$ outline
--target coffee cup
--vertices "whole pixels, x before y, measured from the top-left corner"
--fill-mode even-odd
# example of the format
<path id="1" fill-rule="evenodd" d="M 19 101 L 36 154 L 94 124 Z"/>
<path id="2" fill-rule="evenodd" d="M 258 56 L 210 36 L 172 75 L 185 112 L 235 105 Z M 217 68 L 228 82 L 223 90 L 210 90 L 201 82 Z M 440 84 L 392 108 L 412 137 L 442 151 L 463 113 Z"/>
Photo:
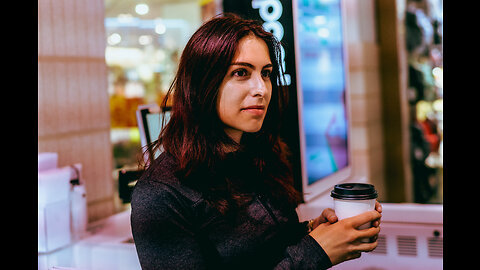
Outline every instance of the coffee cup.
<path id="1" fill-rule="evenodd" d="M 373 185 L 364 183 L 344 183 L 335 185 L 333 190 L 331 192 L 331 196 L 334 201 L 334 209 L 339 221 L 340 220 L 358 215 L 368 211 L 375 210 L 375 205 L 378 195 Z M 372 226 L 371 221 L 358 227 L 359 230 L 370 228 Z M 369 242 L 368 239 L 363 239 L 362 242 Z"/>

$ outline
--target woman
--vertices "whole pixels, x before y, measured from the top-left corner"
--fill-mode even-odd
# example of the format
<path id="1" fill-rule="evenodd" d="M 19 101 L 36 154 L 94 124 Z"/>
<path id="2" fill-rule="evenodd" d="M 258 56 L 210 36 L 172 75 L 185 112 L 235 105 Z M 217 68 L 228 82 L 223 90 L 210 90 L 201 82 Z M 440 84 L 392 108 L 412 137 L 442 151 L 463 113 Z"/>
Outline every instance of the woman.
<path id="1" fill-rule="evenodd" d="M 143 269 L 325 269 L 346 260 L 359 257 L 361 251 L 372 251 L 378 243 L 359 243 L 359 238 L 376 237 L 379 231 L 381 206 L 377 203 L 377 210 L 338 222 L 333 209 L 327 209 L 313 221 L 300 223 L 295 210 L 301 198 L 293 186 L 293 180 L 286 147 L 279 136 L 282 111 L 286 105 L 286 89 L 281 84 L 280 46 L 271 33 L 265 32 L 257 22 L 228 15 L 214 18 L 201 26 L 193 35 L 183 51 L 176 76 L 168 95 L 173 94 L 172 116 L 153 147 L 153 151 L 160 149 L 162 154 L 149 162 L 146 170 L 137 183 L 132 195 L 131 227 L 140 263 Z M 373 228 L 359 231 L 355 227 L 375 220 Z"/>

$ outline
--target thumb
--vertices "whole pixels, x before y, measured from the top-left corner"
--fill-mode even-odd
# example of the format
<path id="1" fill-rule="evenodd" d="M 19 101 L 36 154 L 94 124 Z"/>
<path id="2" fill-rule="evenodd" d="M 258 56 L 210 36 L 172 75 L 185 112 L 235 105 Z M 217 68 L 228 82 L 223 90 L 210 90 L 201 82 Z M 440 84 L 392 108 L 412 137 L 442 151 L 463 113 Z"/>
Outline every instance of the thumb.
<path id="1" fill-rule="evenodd" d="M 330 208 L 326 208 L 322 213 L 322 214 L 320 217 L 320 223 L 326 222 L 335 223 L 338 219 L 338 218 L 335 213 L 334 209 Z"/>

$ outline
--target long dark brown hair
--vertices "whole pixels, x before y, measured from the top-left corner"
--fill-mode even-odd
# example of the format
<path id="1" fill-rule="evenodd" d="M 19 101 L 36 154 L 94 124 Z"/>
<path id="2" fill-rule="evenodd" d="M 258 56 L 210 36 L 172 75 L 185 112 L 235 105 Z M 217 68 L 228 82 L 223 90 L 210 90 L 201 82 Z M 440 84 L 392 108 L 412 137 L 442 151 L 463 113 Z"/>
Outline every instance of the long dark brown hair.
<path id="1" fill-rule="evenodd" d="M 177 176 L 181 179 L 194 179 L 195 185 L 210 195 L 229 185 L 212 184 L 212 180 L 195 177 L 216 169 L 216 162 L 226 155 L 226 147 L 240 148 L 249 153 L 253 162 L 263 177 L 263 181 L 271 194 L 278 201 L 296 207 L 300 201 L 299 194 L 293 186 L 293 178 L 287 154 L 287 148 L 279 136 L 283 113 L 288 101 L 286 85 L 282 85 L 281 45 L 271 33 L 265 31 L 258 21 L 245 19 L 233 14 L 224 14 L 215 17 L 202 25 L 192 36 L 186 45 L 179 62 L 178 70 L 161 107 L 166 107 L 168 97 L 173 97 L 170 119 L 161 132 L 157 141 L 150 146 L 151 153 L 161 149 L 174 157 L 178 166 Z M 242 38 L 252 34 L 266 42 L 273 67 L 271 76 L 272 88 L 271 100 L 261 130 L 254 133 L 244 133 L 239 145 L 224 132 L 224 125 L 219 118 L 216 107 L 216 102 L 220 86 L 233 59 Z M 242 197 L 208 196 L 215 207 L 224 213 L 231 207 L 234 200 L 237 204 Z"/>

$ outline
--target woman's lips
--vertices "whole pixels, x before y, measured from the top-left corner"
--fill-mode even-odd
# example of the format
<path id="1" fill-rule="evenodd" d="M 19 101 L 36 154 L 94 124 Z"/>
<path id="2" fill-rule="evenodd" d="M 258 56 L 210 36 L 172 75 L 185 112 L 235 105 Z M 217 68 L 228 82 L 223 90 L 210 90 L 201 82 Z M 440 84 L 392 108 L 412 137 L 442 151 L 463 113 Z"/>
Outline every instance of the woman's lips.
<path id="1" fill-rule="evenodd" d="M 256 116 L 262 116 L 265 111 L 265 106 L 248 106 L 250 107 L 243 108 L 240 110 L 251 114 L 252 114 Z"/>

